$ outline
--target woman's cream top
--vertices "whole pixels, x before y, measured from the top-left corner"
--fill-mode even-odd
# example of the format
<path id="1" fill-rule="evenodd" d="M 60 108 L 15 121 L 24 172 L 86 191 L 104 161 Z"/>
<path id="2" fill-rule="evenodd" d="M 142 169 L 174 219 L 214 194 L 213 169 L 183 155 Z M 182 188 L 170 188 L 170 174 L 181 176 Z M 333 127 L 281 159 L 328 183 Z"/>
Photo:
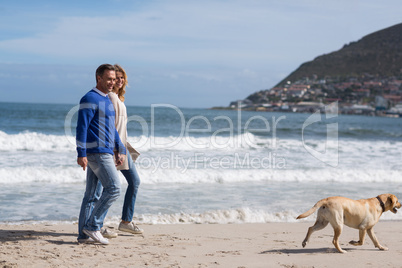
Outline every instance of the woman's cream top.
<path id="1" fill-rule="evenodd" d="M 132 157 L 132 158 L 134 162 L 139 155 L 139 153 L 128 143 L 127 139 L 128 135 L 127 134 L 127 110 L 125 104 L 119 99 L 117 94 L 113 92 L 108 93 L 109 98 L 113 104 L 115 112 L 115 125 L 118 132 L 121 140 Z M 123 165 L 117 167 L 118 170 L 128 170 L 129 168 L 128 162 L 126 156 L 126 160 L 124 161 Z"/>

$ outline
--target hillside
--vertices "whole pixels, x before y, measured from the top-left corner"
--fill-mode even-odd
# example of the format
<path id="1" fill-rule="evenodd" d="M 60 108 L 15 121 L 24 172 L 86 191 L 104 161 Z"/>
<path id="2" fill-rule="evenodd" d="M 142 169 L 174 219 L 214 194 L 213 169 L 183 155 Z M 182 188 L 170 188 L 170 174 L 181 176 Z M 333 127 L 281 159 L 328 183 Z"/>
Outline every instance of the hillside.
<path id="1" fill-rule="evenodd" d="M 385 29 L 375 32 L 364 37 L 358 41 L 346 45 L 338 51 L 322 55 L 309 62 L 304 63 L 297 69 L 277 84 L 277 86 L 284 86 L 287 81 L 294 82 L 305 77 L 310 77 L 315 74 L 318 78 L 331 77 L 342 77 L 361 76 L 365 74 L 384 77 L 388 76 L 398 76 L 402 75 L 402 23 Z"/>
<path id="2" fill-rule="evenodd" d="M 320 56 L 309 62 L 304 63 L 297 69 L 272 88 L 258 91 L 250 95 L 243 100 L 232 101 L 227 109 L 236 109 L 240 107 L 247 110 L 270 111 L 314 111 L 323 105 L 338 101 L 341 113 L 361 113 L 383 115 L 402 116 L 402 109 L 394 107 L 402 107 L 402 23 L 367 35 L 358 41 L 346 45 L 340 50 Z"/>

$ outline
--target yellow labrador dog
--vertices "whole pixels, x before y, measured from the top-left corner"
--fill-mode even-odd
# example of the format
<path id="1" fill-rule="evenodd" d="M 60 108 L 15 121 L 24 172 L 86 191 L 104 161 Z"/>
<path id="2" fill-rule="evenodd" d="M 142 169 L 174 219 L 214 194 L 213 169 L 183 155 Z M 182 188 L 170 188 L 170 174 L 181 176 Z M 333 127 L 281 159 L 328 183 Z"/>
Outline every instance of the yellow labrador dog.
<path id="1" fill-rule="evenodd" d="M 373 231 L 373 227 L 378 221 L 383 212 L 390 210 L 394 213 L 397 213 L 397 209 L 401 208 L 401 205 L 395 195 L 389 194 L 382 194 L 376 197 L 367 199 L 355 200 L 343 197 L 328 197 L 317 202 L 311 209 L 297 217 L 297 219 L 305 218 L 312 214 L 318 209 L 316 223 L 309 228 L 306 236 L 301 246 L 305 247 L 312 233 L 322 229 L 329 223 L 331 224 L 334 230 L 333 244 L 340 253 L 346 253 L 339 245 L 339 240 L 344 224 L 352 228 L 359 229 L 359 241 L 350 241 L 350 245 L 358 246 L 363 244 L 367 232 L 375 246 L 381 250 L 389 250 L 379 243 Z"/>

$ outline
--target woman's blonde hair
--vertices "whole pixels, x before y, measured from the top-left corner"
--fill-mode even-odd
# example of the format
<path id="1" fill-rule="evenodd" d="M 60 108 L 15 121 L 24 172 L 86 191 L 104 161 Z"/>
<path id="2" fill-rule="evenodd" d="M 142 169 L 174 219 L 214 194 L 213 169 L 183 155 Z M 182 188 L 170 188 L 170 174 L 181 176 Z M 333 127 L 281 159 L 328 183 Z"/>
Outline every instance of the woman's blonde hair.
<path id="1" fill-rule="evenodd" d="M 128 84 L 127 77 L 127 75 L 125 71 L 120 65 L 116 64 L 114 66 L 116 73 L 119 72 L 121 72 L 122 73 L 124 78 L 124 82 L 123 86 L 119 89 L 118 90 L 117 94 L 120 100 L 124 102 L 125 98 L 124 95 L 126 92 L 126 90 L 125 89 Z"/>

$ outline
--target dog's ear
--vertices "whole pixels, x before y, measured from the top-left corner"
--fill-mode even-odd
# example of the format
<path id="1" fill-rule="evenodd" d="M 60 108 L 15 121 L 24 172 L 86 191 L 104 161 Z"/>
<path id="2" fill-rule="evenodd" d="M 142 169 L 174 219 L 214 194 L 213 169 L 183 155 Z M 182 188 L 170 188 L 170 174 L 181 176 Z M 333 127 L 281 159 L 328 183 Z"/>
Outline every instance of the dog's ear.
<path id="1" fill-rule="evenodd" d="M 391 194 L 387 197 L 386 205 L 387 204 L 389 204 L 392 208 L 394 205 L 395 203 L 396 205 L 397 200 L 396 196 L 395 196 Z"/>

